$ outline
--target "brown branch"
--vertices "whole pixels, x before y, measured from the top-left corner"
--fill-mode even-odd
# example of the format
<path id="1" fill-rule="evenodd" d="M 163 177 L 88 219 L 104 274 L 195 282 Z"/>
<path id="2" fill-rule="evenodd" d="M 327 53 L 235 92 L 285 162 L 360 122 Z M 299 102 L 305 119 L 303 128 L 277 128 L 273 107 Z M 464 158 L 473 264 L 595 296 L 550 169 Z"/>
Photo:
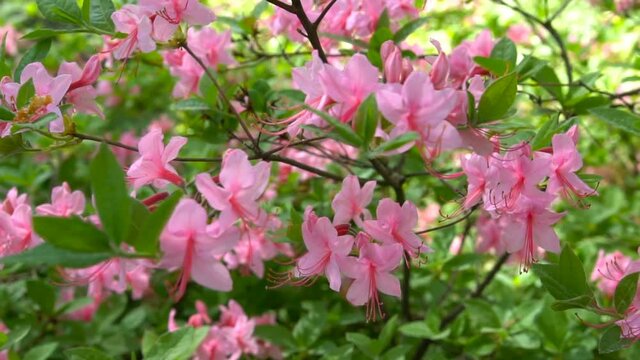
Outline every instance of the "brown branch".
<path id="1" fill-rule="evenodd" d="M 337 1 L 338 0 L 332 0 L 329 4 L 325 6 L 318 18 L 313 22 L 313 28 L 317 30 L 322 21 L 327 14 L 333 6 Z"/>
<path id="2" fill-rule="evenodd" d="M 295 14 L 295 10 L 292 5 L 282 2 L 284 1 L 276 0 L 265 0 L 268 2 L 288 12 Z"/>

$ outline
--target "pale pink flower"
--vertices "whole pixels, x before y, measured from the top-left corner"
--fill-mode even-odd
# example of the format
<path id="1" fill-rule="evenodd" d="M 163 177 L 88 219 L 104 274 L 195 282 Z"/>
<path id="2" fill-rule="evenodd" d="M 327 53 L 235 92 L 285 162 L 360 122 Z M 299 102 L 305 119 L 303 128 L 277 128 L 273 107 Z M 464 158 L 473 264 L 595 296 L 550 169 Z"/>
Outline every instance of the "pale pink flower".
<path id="1" fill-rule="evenodd" d="M 384 77 L 387 83 L 403 83 L 405 80 L 413 70 L 413 68 L 408 60 L 403 58 L 401 49 L 390 39 L 382 44 L 380 51 L 383 63 L 383 69 Z"/>
<path id="2" fill-rule="evenodd" d="M 346 65 L 342 71 L 332 66 L 325 67 L 319 75 L 321 84 L 325 93 L 335 102 L 332 109 L 336 114 L 340 121 L 345 122 L 351 121 L 361 103 L 371 94 L 376 91 L 379 85 L 378 80 L 378 70 L 368 60 L 363 54 L 355 54 Z"/>
<path id="3" fill-rule="evenodd" d="M 341 190 L 335 196 L 331 204 L 334 213 L 333 224 L 346 224 L 353 220 L 357 224 L 361 227 L 363 214 L 366 218 L 370 218 L 370 214 L 367 209 L 367 207 L 371 201 L 376 184 L 376 181 L 370 181 L 364 184 L 361 189 L 358 177 L 354 175 L 350 175 L 343 180 Z"/>
<path id="4" fill-rule="evenodd" d="M 626 270 L 631 263 L 631 259 L 618 251 L 606 254 L 603 250 L 599 250 L 597 260 L 591 275 L 591 281 L 597 282 L 598 288 L 605 294 L 610 297 L 614 295 L 616 287 L 625 275 Z"/>
<path id="5" fill-rule="evenodd" d="M 295 272 L 297 277 L 310 278 L 314 276 L 324 274 L 329 281 L 331 290 L 340 291 L 342 281 L 340 270 L 340 265 L 346 258 L 352 250 L 354 241 L 353 237 L 349 235 L 339 236 L 336 229 L 326 217 L 318 218 L 309 208 L 305 213 L 305 220 L 302 225 L 302 233 L 304 242 L 308 252 L 297 261 Z"/>
<path id="6" fill-rule="evenodd" d="M 95 101 L 95 99 L 98 93 L 93 84 L 97 81 L 101 71 L 100 59 L 98 55 L 94 55 L 88 61 L 82 70 L 76 62 L 62 62 L 58 71 L 58 75 L 66 74 L 71 76 L 72 81 L 65 97 L 68 102 L 74 105 L 75 109 L 81 112 L 92 113 L 104 118 L 104 114 Z"/>
<path id="7" fill-rule="evenodd" d="M 15 28 L 11 24 L 7 24 L 0 27 L 0 44 L 4 39 L 5 49 L 6 53 L 12 56 L 17 55 L 18 51 L 18 41 L 19 35 Z"/>
<path id="8" fill-rule="evenodd" d="M 343 271 L 346 276 L 354 279 L 347 292 L 346 297 L 349 302 L 356 306 L 367 305 L 367 319 L 375 319 L 378 312 L 382 316 L 381 304 L 378 292 L 397 297 L 401 297 L 401 289 L 399 280 L 390 273 L 399 266 L 403 255 L 402 246 L 398 244 L 380 245 L 373 243 L 369 243 L 360 248 L 360 255 L 358 259 L 351 257 L 344 262 Z"/>
<path id="9" fill-rule="evenodd" d="M 163 53 L 164 62 L 168 65 L 171 75 L 178 77 L 179 79 L 173 89 L 172 96 L 179 98 L 186 98 L 193 94 L 198 94 L 200 80 L 205 71 L 195 60 L 182 49 L 168 51 Z"/>
<path id="10" fill-rule="evenodd" d="M 487 213 L 483 212 L 478 218 L 476 222 L 477 232 L 478 233 L 476 242 L 475 251 L 479 253 L 488 253 L 492 248 L 496 255 L 502 255 L 505 251 L 505 246 L 502 240 L 502 235 L 504 231 L 505 221 L 505 217 L 493 218 Z"/>
<path id="11" fill-rule="evenodd" d="M 553 153 L 551 159 L 551 167 L 547 191 L 552 194 L 558 194 L 565 198 L 570 199 L 574 197 L 581 198 L 598 194 L 586 184 L 575 174 L 583 165 L 581 157 L 572 138 L 567 134 L 555 134 L 552 139 Z"/>
<path id="12" fill-rule="evenodd" d="M 462 169 L 467 177 L 468 188 L 463 205 L 464 209 L 469 209 L 481 201 L 485 193 L 485 189 L 487 182 L 487 178 L 491 176 L 488 159 L 473 153 L 471 154 L 467 154 L 460 159 Z"/>
<path id="13" fill-rule="evenodd" d="M 422 252 L 429 252 L 431 251 L 414 232 L 418 219 L 418 214 L 417 209 L 413 203 L 407 200 L 402 206 L 389 198 L 385 198 L 379 202 L 376 213 L 377 220 L 364 220 L 364 230 L 375 239 L 379 240 L 386 244 L 399 244 L 411 256 L 417 256 Z"/>
<path id="14" fill-rule="evenodd" d="M 115 59 L 124 59 L 129 58 L 134 51 L 138 49 L 144 53 L 150 52 L 156 50 L 156 44 L 152 36 L 152 25 L 149 16 L 152 14 L 146 9 L 136 5 L 124 5 L 122 8 L 114 12 L 111 16 L 115 26 L 116 31 L 127 34 L 127 38 L 115 40 L 115 44 L 112 47 L 113 55 Z"/>
<path id="15" fill-rule="evenodd" d="M 62 114 L 58 106 L 67 92 L 72 81 L 71 76 L 65 74 L 54 77 L 50 76 L 42 63 L 36 62 L 26 66 L 21 74 L 19 83 L 4 81 L 0 84 L 0 91 L 12 111 L 27 110 L 25 109 L 18 109 L 16 102 L 19 90 L 28 80 L 32 79 L 35 90 L 35 94 L 28 104 L 29 110 L 24 119 L 20 119 L 21 122 L 32 122 L 49 113 L 53 113 L 57 116 L 49 125 L 49 131 L 59 133 L 64 131 L 64 124 L 62 118 Z M 9 134 L 10 127 L 6 127 L 0 138 Z"/>
<path id="16" fill-rule="evenodd" d="M 246 153 L 238 149 L 231 149 L 226 151 L 223 157 L 220 174 L 218 178 L 219 184 L 213 181 L 210 175 L 206 173 L 202 173 L 196 176 L 196 187 L 214 209 L 221 211 L 220 220 L 222 224 L 230 224 L 238 219 L 254 222 L 259 222 L 264 215 L 259 206 L 258 201 L 268 185 L 271 165 L 260 160 L 255 166 L 251 164 Z"/>
<path id="17" fill-rule="evenodd" d="M 52 191 L 51 200 L 51 204 L 43 204 L 36 207 L 36 213 L 40 215 L 67 217 L 74 215 L 81 216 L 85 208 L 85 196 L 81 191 L 77 190 L 72 192 L 67 182 L 65 182 L 60 186 L 54 187 Z"/>
<path id="18" fill-rule="evenodd" d="M 210 67 L 215 68 L 221 64 L 230 65 L 236 63 L 231 53 L 232 44 L 231 43 L 231 32 L 227 31 L 219 33 L 210 28 L 204 28 L 197 30 L 194 28 L 189 28 L 187 35 L 188 42 L 191 48 L 198 57 L 204 61 L 204 63 Z"/>
<path id="19" fill-rule="evenodd" d="M 234 247 L 239 237 L 239 231 L 234 227 L 223 229 L 216 222 L 207 227 L 207 213 L 198 203 L 191 199 L 183 199 L 179 203 L 160 237 L 160 245 L 164 255 L 160 263 L 161 267 L 169 269 L 180 269 L 182 273 L 174 291 L 175 300 L 180 299 L 186 290 L 187 283 L 191 278 L 201 286 L 220 291 L 230 291 L 232 287 L 232 281 L 228 269 L 215 257 L 222 256 Z"/>
<path id="20" fill-rule="evenodd" d="M 19 194 L 17 188 L 13 187 L 7 193 L 5 198 L 0 205 L 0 210 L 10 215 L 13 213 L 16 208 L 20 205 L 28 205 L 28 194 Z"/>
<path id="21" fill-rule="evenodd" d="M 532 31 L 530 27 L 526 25 L 522 24 L 514 24 L 509 27 L 506 34 L 508 38 L 517 44 L 529 44 Z"/>
<path id="22" fill-rule="evenodd" d="M 140 0 L 139 4 L 155 14 L 153 18 L 153 37 L 160 42 L 168 41 L 178 28 L 181 22 L 185 22 L 189 25 L 207 25 L 214 21 L 216 17 L 212 10 L 197 0 Z"/>
<path id="23" fill-rule="evenodd" d="M 32 223 L 32 211 L 30 206 L 26 204 L 21 204 L 16 206 L 11 214 L 0 210 L 0 257 L 16 254 L 41 243 L 43 241 L 35 234 Z"/>
<path id="24" fill-rule="evenodd" d="M 147 184 L 152 184 L 157 187 L 164 188 L 169 183 L 180 185 L 183 181 L 174 168 L 169 163 L 176 158 L 180 149 L 186 144 L 187 139 L 179 136 L 172 137 L 166 147 L 163 143 L 163 135 L 161 130 L 157 129 L 153 129 L 141 138 L 138 147 L 141 157 L 133 163 L 127 172 L 127 176 L 136 190 Z"/>

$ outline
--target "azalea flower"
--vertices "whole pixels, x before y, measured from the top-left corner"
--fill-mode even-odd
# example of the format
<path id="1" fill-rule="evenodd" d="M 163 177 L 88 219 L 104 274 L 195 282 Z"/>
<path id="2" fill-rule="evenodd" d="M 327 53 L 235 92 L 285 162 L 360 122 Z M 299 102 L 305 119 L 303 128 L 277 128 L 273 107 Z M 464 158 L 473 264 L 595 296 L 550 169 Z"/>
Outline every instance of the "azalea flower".
<path id="1" fill-rule="evenodd" d="M 586 184 L 575 174 L 583 165 L 581 157 L 577 150 L 574 142 L 570 136 L 566 134 L 557 134 L 552 137 L 553 154 L 551 158 L 551 170 L 549 176 L 549 182 L 547 187 L 547 191 L 553 194 L 559 194 L 565 198 L 570 199 L 574 196 L 580 198 L 592 195 L 597 195 L 596 191 L 592 189 Z"/>
<path id="2" fill-rule="evenodd" d="M 207 25 L 214 21 L 216 17 L 212 10 L 202 4 L 197 0 L 140 0 L 139 5 L 156 14 L 153 18 L 153 35 L 156 40 L 164 42 L 169 40 L 178 28 L 182 21 L 190 25 Z"/>
<path id="3" fill-rule="evenodd" d="M 361 215 L 370 218 L 370 214 L 366 208 L 372 200 L 373 192 L 376 185 L 375 181 L 366 182 L 361 189 L 358 177 L 354 175 L 350 175 L 343 180 L 341 190 L 335 196 L 331 205 L 334 213 L 333 224 L 347 224 L 352 220 L 361 227 L 362 222 Z"/>
<path id="4" fill-rule="evenodd" d="M 97 91 L 93 84 L 97 81 L 101 71 L 100 59 L 100 55 L 94 55 L 88 60 L 83 69 L 80 68 L 76 62 L 62 62 L 58 71 L 58 75 L 67 74 L 71 76 L 72 81 L 66 94 L 65 97 L 68 102 L 74 105 L 75 109 L 80 112 L 92 113 L 104 118 L 104 114 L 95 101 L 97 95 Z"/>
<path id="5" fill-rule="evenodd" d="M 112 13 L 111 18 L 114 23 L 116 31 L 127 34 L 127 38 L 115 40 L 115 44 L 112 47 L 113 55 L 115 59 L 124 59 L 129 58 L 134 51 L 138 49 L 146 53 L 156 50 L 156 44 L 152 36 L 152 25 L 149 17 L 151 14 L 148 9 L 135 5 L 124 5 L 122 8 Z"/>
<path id="6" fill-rule="evenodd" d="M 36 207 L 36 213 L 40 215 L 67 217 L 74 215 L 82 216 L 85 208 L 85 196 L 81 191 L 77 190 L 72 192 L 67 182 L 65 182 L 60 186 L 53 188 L 51 198 L 51 204 L 43 204 Z"/>
<path id="7" fill-rule="evenodd" d="M 164 188 L 169 183 L 180 185 L 183 181 L 176 171 L 169 163 L 176 158 L 180 149 L 186 144 L 187 139 L 179 136 L 172 137 L 166 147 L 163 145 L 163 135 L 161 130 L 157 129 L 153 129 L 139 140 L 138 149 L 141 157 L 133 163 L 127 172 L 127 176 L 136 190 L 143 186 L 148 184 L 152 184 L 157 187 Z"/>

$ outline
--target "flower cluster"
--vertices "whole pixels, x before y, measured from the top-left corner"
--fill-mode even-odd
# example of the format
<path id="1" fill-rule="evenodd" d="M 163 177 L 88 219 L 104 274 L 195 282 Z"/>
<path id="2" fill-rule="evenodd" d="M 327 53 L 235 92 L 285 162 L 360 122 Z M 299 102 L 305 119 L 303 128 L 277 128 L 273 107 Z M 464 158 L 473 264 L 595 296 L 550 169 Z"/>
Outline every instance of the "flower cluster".
<path id="1" fill-rule="evenodd" d="M 254 336 L 255 327 L 261 325 L 276 325 L 275 314 L 267 313 L 260 316 L 252 317 L 247 316 L 242 307 L 234 300 L 230 300 L 228 306 L 219 306 L 220 319 L 214 323 L 209 315 L 205 303 L 201 301 L 196 301 L 195 306 L 197 313 L 190 316 L 186 325 L 197 328 L 209 326 L 207 334 L 203 342 L 199 345 L 194 358 L 198 360 L 211 359 L 237 359 L 247 355 L 260 359 L 283 359 L 281 351 L 277 346 Z M 168 330 L 172 332 L 180 328 L 175 321 L 176 310 L 172 309 L 169 316 Z"/>
<path id="2" fill-rule="evenodd" d="M 468 181 L 468 190 L 462 206 L 466 211 L 481 205 L 491 216 L 491 220 L 483 216 L 479 228 L 483 236 L 477 248 L 485 251 L 492 247 L 498 252 L 507 251 L 512 254 L 523 250 L 523 270 L 527 271 L 531 264 L 536 261 L 536 253 L 539 247 L 552 252 L 560 252 L 559 240 L 552 226 L 565 215 L 551 211 L 552 203 L 559 198 L 564 198 L 570 201 L 578 201 L 583 198 L 597 193 L 575 174 L 582 166 L 582 159 L 576 148 L 577 134 L 577 127 L 573 126 L 567 133 L 554 135 L 552 139 L 552 148 L 541 151 L 532 151 L 529 144 L 523 143 L 507 150 L 504 154 L 496 153 L 486 156 L 475 154 L 468 154 L 461 159 L 461 164 Z M 541 184 L 546 185 L 543 191 Z"/>
<path id="3" fill-rule="evenodd" d="M 34 123 L 49 114 L 53 115 L 48 127 L 51 132 L 60 133 L 64 131 L 64 125 L 61 105 L 65 103 L 73 105 L 76 111 L 102 116 L 102 112 L 95 102 L 97 93 L 93 85 L 100 75 L 101 67 L 99 56 L 93 55 L 82 68 L 76 63 L 63 62 L 60 66 L 57 76 L 52 77 L 45 68 L 42 63 L 36 62 L 28 64 L 23 70 L 19 79 L 12 80 L 7 75 L 0 80 L 0 105 L 6 108 L 14 114 L 13 118 L 0 122 L 0 137 L 4 137 L 13 133 L 12 124 Z M 28 88 L 33 87 L 33 94 L 29 94 Z"/>
<path id="4" fill-rule="evenodd" d="M 286 275 L 285 282 L 300 285 L 309 283 L 322 274 L 327 277 L 331 289 L 340 293 L 344 278 L 348 279 L 346 297 L 348 301 L 357 306 L 367 305 L 367 319 L 375 319 L 378 314 L 382 315 L 379 292 L 396 297 L 401 295 L 400 282 L 392 273 L 400 264 L 403 258 L 415 257 L 430 250 L 414 232 L 418 219 L 417 208 L 408 200 L 402 206 L 387 197 L 378 203 L 375 219 L 366 208 L 371 203 L 374 189 L 377 184 L 373 181 L 367 182 L 361 187 L 357 176 L 349 176 L 343 181 L 342 188 L 335 196 L 332 202 L 332 208 L 334 212 L 333 221 L 326 217 L 318 217 L 310 206 L 305 212 L 302 227 L 302 235 L 307 252 L 296 261 L 296 266 L 291 274 Z M 355 225 L 362 230 L 356 231 L 350 224 Z"/>

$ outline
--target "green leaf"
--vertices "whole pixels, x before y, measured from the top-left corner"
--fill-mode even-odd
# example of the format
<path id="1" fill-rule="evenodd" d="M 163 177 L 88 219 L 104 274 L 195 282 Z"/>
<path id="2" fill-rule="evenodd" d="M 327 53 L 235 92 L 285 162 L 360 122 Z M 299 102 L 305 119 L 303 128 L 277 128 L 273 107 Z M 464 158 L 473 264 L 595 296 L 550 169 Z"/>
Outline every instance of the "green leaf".
<path id="1" fill-rule="evenodd" d="M 508 65 L 510 70 L 515 68 L 517 57 L 517 50 L 515 44 L 509 38 L 505 37 L 497 42 L 494 46 L 491 52 L 490 58 L 503 60 Z"/>
<path id="2" fill-rule="evenodd" d="M 374 340 L 370 338 L 365 335 L 358 333 L 350 332 L 346 334 L 346 340 L 351 343 L 355 345 L 360 351 L 371 358 L 375 358 L 379 353 L 379 349 L 376 348 L 376 344 Z"/>
<path id="3" fill-rule="evenodd" d="M 115 6 L 111 0 L 83 0 L 86 2 L 90 1 L 90 14 L 89 18 L 91 25 L 99 29 L 104 30 L 108 32 L 113 32 L 115 29 L 113 22 L 111 18 L 112 13 L 115 12 Z"/>
<path id="4" fill-rule="evenodd" d="M 0 107 L 0 120 L 6 120 L 10 121 L 14 119 L 15 118 L 15 114 L 10 110 L 5 107 L 1 106 Z"/>
<path id="5" fill-rule="evenodd" d="M 532 150 L 538 150 L 545 147 L 550 146 L 553 135 L 556 133 L 559 126 L 558 116 L 556 115 L 550 117 L 540 128 L 530 143 Z"/>
<path id="6" fill-rule="evenodd" d="M 484 92 L 479 102 L 478 111 L 478 124 L 503 118 L 508 112 L 515 100 L 517 89 L 517 78 L 516 73 L 511 73 L 492 82 Z"/>
<path id="7" fill-rule="evenodd" d="M 497 76 L 501 76 L 505 74 L 509 68 L 509 64 L 505 61 L 501 59 L 486 57 L 477 56 L 473 58 L 474 62 L 475 62 L 483 68 L 489 71 L 493 74 Z"/>
<path id="8" fill-rule="evenodd" d="M 177 111 L 208 111 L 212 109 L 209 104 L 202 100 L 197 98 L 189 98 L 191 99 L 186 99 L 178 101 L 174 103 L 170 106 L 172 110 Z"/>
<path id="9" fill-rule="evenodd" d="M 130 245 L 134 246 L 138 252 L 152 254 L 157 254 L 159 250 L 159 239 L 160 235 L 178 203 L 184 194 L 181 191 L 177 191 L 160 203 L 155 210 L 150 213 L 141 224 L 139 233 L 134 243 L 130 243 Z M 132 227 L 137 225 L 132 223 Z"/>
<path id="10" fill-rule="evenodd" d="M 31 329 L 29 326 L 20 326 L 22 327 L 12 328 L 8 335 L 6 342 L 0 347 L 0 351 L 3 350 L 8 349 L 14 345 L 20 343 L 29 333 Z M 0 257 L 0 261 L 4 260 Z"/>
<path id="11" fill-rule="evenodd" d="M 560 255 L 559 264 L 559 280 L 575 297 L 583 295 L 591 295 L 592 293 L 588 285 L 586 275 L 581 261 L 568 245 L 565 245 Z"/>
<path id="12" fill-rule="evenodd" d="M 45 265 L 54 266 L 63 265 L 67 268 L 84 268 L 98 263 L 108 259 L 113 255 L 109 253 L 83 253 L 75 252 L 59 248 L 48 243 L 44 243 L 36 247 L 15 255 L 0 258 L 0 262 L 9 265 L 17 264 L 31 267 Z"/>
<path id="13" fill-rule="evenodd" d="M 24 151 L 24 148 L 22 136 L 19 134 L 16 134 L 0 138 L 0 158 L 4 158 Z"/>
<path id="14" fill-rule="evenodd" d="M 469 91 L 466 91 L 467 95 L 467 102 L 468 122 L 471 123 L 476 123 L 476 104 L 474 95 Z"/>
<path id="15" fill-rule="evenodd" d="M 31 300 L 35 302 L 42 311 L 46 314 L 52 314 L 54 310 L 56 298 L 56 293 L 55 288 L 51 285 L 41 280 L 28 280 L 26 286 L 27 284 L 27 294 Z"/>
<path id="16" fill-rule="evenodd" d="M 369 157 L 376 157 L 390 151 L 396 150 L 410 143 L 419 139 L 419 135 L 415 132 L 408 132 L 384 142 L 370 152 Z"/>
<path id="17" fill-rule="evenodd" d="M 29 79 L 28 81 L 20 86 L 16 99 L 16 107 L 19 109 L 24 107 L 28 105 L 33 97 L 35 96 L 35 89 L 33 79 Z"/>
<path id="18" fill-rule="evenodd" d="M 89 347 L 79 347 L 71 349 L 65 351 L 65 355 L 71 360 L 112 360 L 113 358 L 101 351 L 97 349 Z"/>
<path id="19" fill-rule="evenodd" d="M 67 29 L 38 29 L 28 33 L 22 37 L 22 39 L 29 40 L 38 40 L 45 39 L 57 36 L 61 34 L 71 33 L 86 32 L 86 29 L 74 28 Z"/>
<path id="20" fill-rule="evenodd" d="M 401 333 L 407 336 L 412 337 L 435 340 L 443 339 L 449 336 L 451 329 L 447 328 L 445 331 L 440 331 L 431 327 L 424 321 L 413 321 L 415 322 L 410 322 L 401 326 L 399 330 Z"/>
<path id="21" fill-rule="evenodd" d="M 176 331 L 163 334 L 156 341 L 150 350 L 145 360 L 185 360 L 190 358 L 197 348 L 207 335 L 209 331 L 209 327 L 201 327 L 197 329 L 187 326 Z"/>
<path id="22" fill-rule="evenodd" d="M 92 253 L 109 252 L 111 248 L 106 234 L 100 230 L 94 225 L 81 219 L 76 216 L 69 217 L 35 216 L 33 220 L 34 229 L 45 241 L 59 248 L 79 252 L 87 252 Z"/>
<path id="23" fill-rule="evenodd" d="M 562 103 L 564 99 L 564 95 L 560 81 L 555 72 L 549 65 L 544 65 L 532 76 L 535 81 L 541 86 L 551 95 L 556 99 Z"/>
<path id="24" fill-rule="evenodd" d="M 269 96 L 271 92 L 271 88 L 269 84 L 263 79 L 258 79 L 250 88 L 248 92 L 249 97 L 252 110 L 253 110 L 259 113 L 266 113 L 268 109 L 268 102 Z"/>
<path id="25" fill-rule="evenodd" d="M 254 335 L 259 338 L 265 340 L 277 345 L 281 346 L 287 349 L 296 349 L 297 347 L 295 340 L 292 335 L 291 331 L 281 325 L 260 325 L 255 328 Z"/>
<path id="26" fill-rule="evenodd" d="M 558 278 L 559 266 L 556 264 L 533 264 L 532 267 L 533 270 L 540 279 L 543 285 L 555 299 L 561 300 L 565 300 L 574 298 L 573 294 L 567 290 L 563 284 L 559 282 Z M 576 296 L 580 296 L 579 294 Z"/>
<path id="27" fill-rule="evenodd" d="M 399 321 L 398 315 L 394 315 L 389 319 L 386 322 L 382 330 L 381 331 L 377 341 L 379 346 L 381 350 L 386 349 L 392 341 L 396 332 L 398 327 Z"/>
<path id="28" fill-rule="evenodd" d="M 366 148 L 373 138 L 378 124 L 378 119 L 379 115 L 376 101 L 374 95 L 370 95 L 360 106 L 355 116 L 354 123 L 355 121 L 355 131 L 363 140 L 363 146 Z"/>
<path id="29" fill-rule="evenodd" d="M 6 34 L 0 38 L 0 78 L 3 78 L 5 76 L 9 76 L 11 75 L 11 71 L 10 67 L 6 64 L 6 56 L 5 52 L 6 44 L 6 38 L 9 34 Z"/>
<path id="30" fill-rule="evenodd" d="M 98 153 L 90 165 L 91 185 L 95 201 L 96 208 L 105 231 L 116 244 L 120 244 L 124 240 L 128 233 L 131 220 L 131 202 L 127 190 L 124 172 L 115 157 L 106 144 L 102 144 Z"/>
<path id="31" fill-rule="evenodd" d="M 51 44 L 51 38 L 47 38 L 38 41 L 34 46 L 30 47 L 28 51 L 24 54 L 14 72 L 13 78 L 17 81 L 19 81 L 23 70 L 27 65 L 31 63 L 40 61 L 44 59 L 47 55 L 49 51 Z"/>
<path id="32" fill-rule="evenodd" d="M 533 56 L 526 55 L 523 59 L 517 66 L 515 70 L 518 74 L 519 80 L 521 81 L 536 75 L 542 68 L 546 66 L 547 62 L 539 59 Z"/>
<path id="33" fill-rule="evenodd" d="M 351 127 L 343 123 L 339 120 L 328 114 L 324 112 L 308 106 L 306 105 L 302 105 L 305 109 L 319 116 L 333 127 L 333 131 L 327 135 L 335 137 L 338 141 L 339 140 L 355 147 L 361 147 L 362 143 L 362 139 L 359 135 L 355 133 Z"/>
<path id="34" fill-rule="evenodd" d="M 90 23 L 91 3 L 93 2 L 90 0 L 83 0 L 82 3 L 82 8 L 81 10 L 82 14 L 82 18 L 85 22 Z"/>
<path id="35" fill-rule="evenodd" d="M 569 309 L 578 308 L 584 308 L 593 303 L 594 301 L 593 296 L 587 295 L 582 295 L 577 297 L 569 299 L 563 300 L 556 300 L 551 304 L 551 308 L 556 311 L 561 311 Z"/>
<path id="36" fill-rule="evenodd" d="M 621 337 L 621 330 L 617 325 L 613 325 L 604 332 L 600 338 L 598 345 L 598 352 L 601 354 L 605 354 L 615 352 L 628 347 L 633 343 L 633 340 Z"/>
<path id="37" fill-rule="evenodd" d="M 631 304 L 636 294 L 638 282 L 639 277 L 640 273 L 636 272 L 628 275 L 623 278 L 618 284 L 615 290 L 614 297 L 614 303 L 616 310 L 619 314 L 625 314 L 625 313 Z"/>
<path id="38" fill-rule="evenodd" d="M 76 0 L 36 0 L 36 2 L 40 11 L 46 19 L 56 22 L 62 22 L 66 23 L 77 24 L 82 22 L 82 14 L 80 9 L 77 4 Z"/>
<path id="39" fill-rule="evenodd" d="M 39 345 L 29 349 L 22 358 L 22 360 L 44 360 L 49 358 L 54 352 L 58 347 L 58 343 L 49 343 L 45 344 Z"/>
<path id="40" fill-rule="evenodd" d="M 300 243 L 303 241 L 302 234 L 302 227 L 303 219 L 302 215 L 292 208 L 290 211 L 290 223 L 287 230 L 287 238 L 292 242 L 296 242 Z"/>
<path id="41" fill-rule="evenodd" d="M 640 117 L 625 110 L 610 108 L 596 108 L 588 110 L 591 114 L 613 126 L 637 136 L 640 136 Z"/>
<path id="42" fill-rule="evenodd" d="M 428 19 L 427 17 L 420 17 L 410 21 L 403 26 L 393 35 L 393 39 L 394 43 L 399 43 L 403 41 L 420 28 L 427 23 Z"/>

